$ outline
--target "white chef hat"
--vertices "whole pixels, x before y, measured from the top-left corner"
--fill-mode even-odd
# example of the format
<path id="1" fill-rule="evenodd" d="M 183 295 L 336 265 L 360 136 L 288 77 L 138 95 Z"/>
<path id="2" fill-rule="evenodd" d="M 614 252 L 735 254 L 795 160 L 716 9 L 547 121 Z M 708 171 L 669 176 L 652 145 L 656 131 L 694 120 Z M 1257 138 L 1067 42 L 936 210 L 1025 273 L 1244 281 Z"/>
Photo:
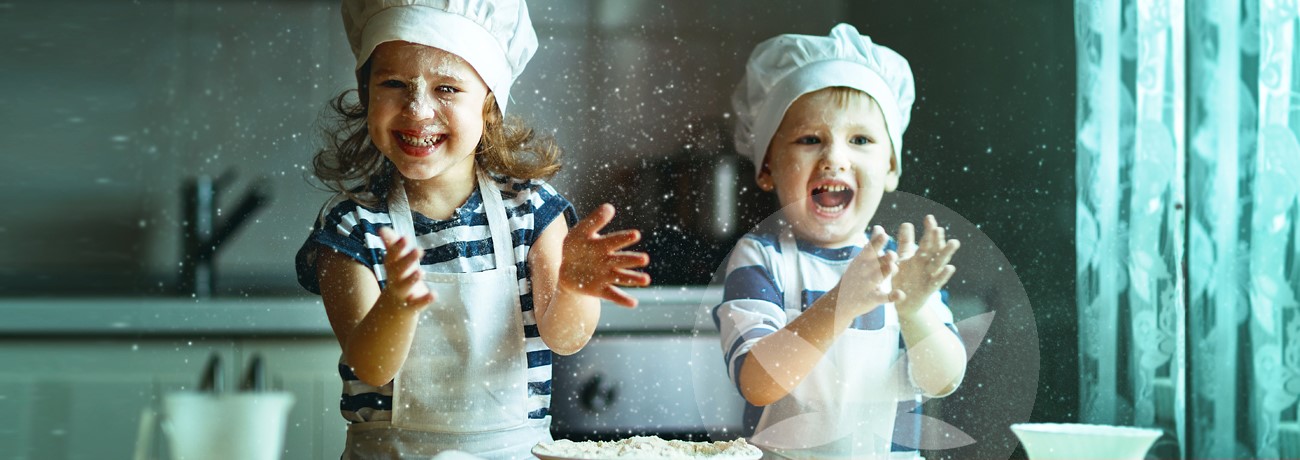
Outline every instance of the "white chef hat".
<path id="1" fill-rule="evenodd" d="M 786 34 L 769 39 L 756 46 L 746 66 L 745 74 L 732 97 L 733 108 L 737 114 L 735 141 L 738 152 L 753 161 L 756 172 L 761 172 L 766 151 L 788 108 L 801 95 L 825 88 L 840 86 L 860 90 L 873 97 L 881 108 L 893 147 L 895 164 L 901 174 L 902 135 L 910 120 L 910 110 L 915 98 L 913 75 L 907 60 L 893 50 L 877 44 L 848 24 L 838 24 L 825 36 Z"/>
<path id="2" fill-rule="evenodd" d="M 537 49 L 538 43 L 524 0 L 342 0 L 342 13 L 344 26 L 358 69 L 364 65 L 377 45 L 389 41 L 405 41 L 438 48 L 457 55 L 469 63 L 493 92 L 499 107 L 504 114 L 511 87 Z"/>

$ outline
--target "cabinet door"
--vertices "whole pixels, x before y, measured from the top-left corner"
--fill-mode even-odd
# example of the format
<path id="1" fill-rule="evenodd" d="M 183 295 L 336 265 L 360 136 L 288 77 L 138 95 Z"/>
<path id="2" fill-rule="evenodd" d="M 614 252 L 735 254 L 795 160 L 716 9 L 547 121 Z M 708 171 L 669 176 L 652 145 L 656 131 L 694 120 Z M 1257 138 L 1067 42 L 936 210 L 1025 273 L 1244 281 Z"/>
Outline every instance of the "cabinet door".
<path id="1" fill-rule="evenodd" d="M 347 423 L 338 412 L 342 386 L 337 369 L 340 353 L 338 342 L 331 336 L 316 338 L 247 340 L 240 343 L 240 372 L 243 372 L 254 353 L 261 354 L 267 386 L 292 392 L 296 396 L 287 423 L 283 460 L 312 460 L 326 458 L 337 458 L 342 452 L 345 441 Z"/>
<path id="2" fill-rule="evenodd" d="M 78 340 L 9 339 L 0 343 L 0 401 L 9 413 L 10 422 L 0 429 L 0 443 L 9 459 L 62 459 L 133 458 L 143 409 L 156 405 L 158 396 L 169 391 L 194 388 L 211 353 L 216 352 L 225 357 L 234 356 L 234 342 L 175 339 L 132 340 L 128 339 Z M 154 447 L 160 445 L 156 434 Z"/>

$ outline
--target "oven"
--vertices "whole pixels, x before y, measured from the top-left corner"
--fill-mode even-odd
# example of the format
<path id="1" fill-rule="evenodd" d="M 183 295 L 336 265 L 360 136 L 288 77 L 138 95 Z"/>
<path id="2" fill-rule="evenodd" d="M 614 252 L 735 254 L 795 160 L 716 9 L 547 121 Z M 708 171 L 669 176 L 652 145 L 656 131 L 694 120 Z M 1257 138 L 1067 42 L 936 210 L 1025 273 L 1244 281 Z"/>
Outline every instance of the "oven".
<path id="1" fill-rule="evenodd" d="M 552 430 L 557 439 L 586 440 L 613 440 L 635 435 L 656 435 L 666 439 L 707 440 L 729 440 L 739 437 L 745 403 L 727 376 L 716 329 L 711 318 L 711 309 L 722 298 L 719 288 L 663 286 L 628 291 L 640 302 L 635 310 L 603 302 L 601 320 L 594 337 L 582 351 L 570 356 L 556 356 L 553 369 Z"/>

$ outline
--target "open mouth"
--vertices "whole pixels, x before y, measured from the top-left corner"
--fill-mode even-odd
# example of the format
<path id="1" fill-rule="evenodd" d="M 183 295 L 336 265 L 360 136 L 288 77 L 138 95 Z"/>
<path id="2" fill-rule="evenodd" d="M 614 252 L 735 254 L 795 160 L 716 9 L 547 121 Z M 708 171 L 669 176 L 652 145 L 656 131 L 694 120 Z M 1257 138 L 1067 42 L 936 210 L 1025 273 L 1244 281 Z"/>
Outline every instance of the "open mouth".
<path id="1" fill-rule="evenodd" d="M 812 190 L 811 199 L 817 210 L 825 214 L 837 214 L 843 211 L 852 201 L 855 193 L 852 189 L 842 184 L 828 184 L 816 187 Z"/>
<path id="2" fill-rule="evenodd" d="M 444 134 L 437 134 L 426 136 L 414 136 L 398 132 L 397 137 L 405 144 L 413 147 L 422 148 L 428 148 L 438 144 L 446 137 Z"/>

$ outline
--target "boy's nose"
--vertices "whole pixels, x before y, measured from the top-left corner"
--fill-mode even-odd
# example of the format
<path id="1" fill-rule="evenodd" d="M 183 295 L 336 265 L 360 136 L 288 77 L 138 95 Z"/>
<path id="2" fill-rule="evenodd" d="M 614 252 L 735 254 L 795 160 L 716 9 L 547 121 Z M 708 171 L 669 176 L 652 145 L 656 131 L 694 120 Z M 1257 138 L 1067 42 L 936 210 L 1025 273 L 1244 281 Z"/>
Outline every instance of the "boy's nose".
<path id="1" fill-rule="evenodd" d="M 825 149 L 821 158 L 820 166 L 823 171 L 846 171 L 848 168 L 848 157 L 842 146 L 831 144 Z"/>

